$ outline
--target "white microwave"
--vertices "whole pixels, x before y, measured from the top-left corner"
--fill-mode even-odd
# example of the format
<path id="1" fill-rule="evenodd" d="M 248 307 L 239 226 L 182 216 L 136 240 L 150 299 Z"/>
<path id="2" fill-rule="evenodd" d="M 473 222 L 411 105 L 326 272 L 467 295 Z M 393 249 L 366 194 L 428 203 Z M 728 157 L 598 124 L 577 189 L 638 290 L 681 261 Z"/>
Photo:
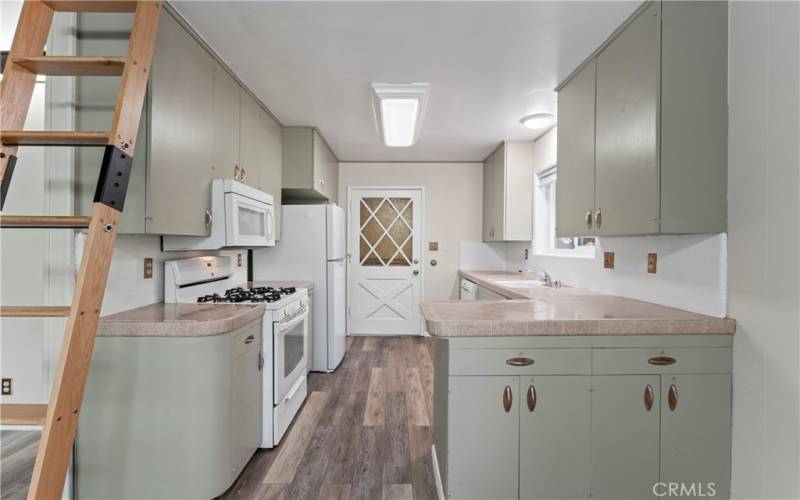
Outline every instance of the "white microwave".
<path id="1" fill-rule="evenodd" d="M 208 236 L 186 236 L 164 235 L 163 240 L 164 251 L 187 250 L 211 250 L 229 247 L 263 247 L 275 245 L 275 229 L 273 196 L 234 180 L 228 179 L 214 179 L 211 184 L 211 210 L 207 214 Z"/>

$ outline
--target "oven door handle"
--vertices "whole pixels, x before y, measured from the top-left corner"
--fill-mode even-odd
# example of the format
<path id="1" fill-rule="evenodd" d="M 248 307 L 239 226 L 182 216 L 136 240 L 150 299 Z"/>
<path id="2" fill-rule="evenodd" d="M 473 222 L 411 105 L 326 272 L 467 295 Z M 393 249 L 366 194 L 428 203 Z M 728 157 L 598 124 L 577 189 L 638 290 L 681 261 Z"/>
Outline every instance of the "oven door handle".
<path id="1" fill-rule="evenodd" d="M 307 318 L 308 308 L 306 307 L 290 319 L 286 320 L 276 323 L 276 334 L 281 334 Z"/>
<path id="2" fill-rule="evenodd" d="M 298 378 L 298 379 L 287 393 L 284 399 L 288 401 L 292 399 L 298 391 L 306 379 L 307 377 L 303 376 Z"/>

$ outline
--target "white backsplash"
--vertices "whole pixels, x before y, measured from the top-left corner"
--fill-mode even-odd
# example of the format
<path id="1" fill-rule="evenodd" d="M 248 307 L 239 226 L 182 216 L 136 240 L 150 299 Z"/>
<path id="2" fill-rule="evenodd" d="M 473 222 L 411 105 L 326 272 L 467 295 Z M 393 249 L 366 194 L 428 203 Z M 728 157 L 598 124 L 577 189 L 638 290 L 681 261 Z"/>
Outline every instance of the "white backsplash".
<path id="1" fill-rule="evenodd" d="M 247 278 L 247 253 L 245 249 L 235 250 L 192 252 L 165 252 L 161 250 L 161 237 L 154 235 L 119 235 L 115 244 L 108 281 L 101 314 L 106 315 L 163 301 L 164 293 L 164 261 L 203 255 L 229 255 L 235 258 L 237 254 L 242 254 L 242 267 L 236 268 L 237 282 L 245 282 Z M 143 272 L 145 257 L 153 257 L 153 277 L 145 279 Z M 80 239 L 81 235 L 76 243 L 76 253 L 80 253 Z"/>
<path id="2" fill-rule="evenodd" d="M 709 235 L 681 235 L 610 238 L 601 239 L 594 259 L 572 257 L 535 255 L 532 242 L 485 243 L 479 242 L 463 242 L 461 248 L 461 268 L 476 270 L 499 270 L 516 271 L 520 269 L 542 267 L 555 279 L 569 285 L 651 302 L 718 317 L 725 317 L 727 312 L 727 240 L 725 234 Z M 615 269 L 603 268 L 603 251 L 613 251 L 615 255 Z M 657 253 L 657 274 L 647 273 L 647 253 Z M 524 260 L 525 248 L 529 254 L 528 261 Z"/>

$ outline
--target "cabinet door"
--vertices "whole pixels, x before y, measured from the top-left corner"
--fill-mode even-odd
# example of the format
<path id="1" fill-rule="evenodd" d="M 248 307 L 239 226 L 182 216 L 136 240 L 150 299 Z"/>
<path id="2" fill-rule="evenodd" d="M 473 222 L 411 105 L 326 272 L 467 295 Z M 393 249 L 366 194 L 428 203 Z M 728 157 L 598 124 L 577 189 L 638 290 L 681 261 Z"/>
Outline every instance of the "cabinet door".
<path id="1" fill-rule="evenodd" d="M 262 378 L 259 362 L 260 347 L 252 347 L 233 362 L 232 397 L 232 451 L 234 470 L 234 477 L 239 474 L 255 451 L 261 445 L 262 435 Z"/>
<path id="2" fill-rule="evenodd" d="M 519 378 L 514 376 L 486 376 L 482 377 L 450 377 L 449 410 L 452 416 L 449 421 L 448 470 L 442 472 L 448 474 L 446 497 L 461 499 L 507 499 L 518 498 L 519 407 L 524 404 L 524 399 L 518 394 Z M 503 403 L 510 403 L 507 410 Z"/>
<path id="3" fill-rule="evenodd" d="M 504 241 L 506 238 L 506 219 L 505 215 L 506 209 L 506 144 L 504 143 L 500 147 L 494 156 L 492 173 L 493 177 L 492 187 L 493 191 L 493 219 L 492 226 L 494 229 L 493 241 Z"/>
<path id="4" fill-rule="evenodd" d="M 214 68 L 214 137 L 213 142 L 214 146 L 212 167 L 215 178 L 233 178 L 235 168 L 239 165 L 240 129 L 240 87 L 230 74 L 216 62 Z"/>
<path id="5" fill-rule="evenodd" d="M 659 481 L 659 457 L 660 377 L 656 375 L 643 375 L 621 376 L 592 376 L 591 409 L 591 462 L 590 489 L 592 497 L 610 499 L 635 499 L 654 498 L 652 487 Z M 652 406 L 648 409 L 647 401 L 652 401 Z M 652 396 L 646 395 L 646 391 L 652 391 Z"/>
<path id="6" fill-rule="evenodd" d="M 262 141 L 261 139 L 263 159 L 259 176 L 259 189 L 273 196 L 275 212 L 275 229 L 276 239 L 280 239 L 281 232 L 282 172 L 282 134 L 280 125 L 262 109 L 261 113 Z"/>
<path id="7" fill-rule="evenodd" d="M 483 168 L 483 241 L 491 241 L 495 239 L 495 228 L 493 227 L 495 206 L 494 193 L 494 170 L 493 155 L 484 160 Z"/>
<path id="8" fill-rule="evenodd" d="M 540 376 L 536 377 L 520 377 L 519 399 L 520 423 L 520 444 L 519 499 L 568 499 L 587 498 L 589 490 L 590 427 L 590 376 Z"/>
<path id="9" fill-rule="evenodd" d="M 534 164 L 534 141 L 508 141 L 505 146 L 505 155 L 504 226 L 503 241 L 525 241 L 530 242 L 533 237 L 533 186 Z"/>
<path id="10" fill-rule="evenodd" d="M 212 165 L 214 117 L 213 110 L 213 84 L 214 60 L 171 15 L 163 15 L 160 20 L 153 60 L 151 77 L 150 160 L 148 191 L 147 231 L 151 233 L 185 235 L 207 235 L 206 214 L 210 207 L 210 180 L 213 176 Z"/>
<path id="11" fill-rule="evenodd" d="M 661 400 L 661 483 L 681 483 L 703 489 L 704 495 L 728 498 L 730 494 L 731 412 L 731 376 L 726 374 L 700 375 L 662 375 Z M 709 486 L 716 490 L 716 495 L 710 495 Z M 696 496 L 702 496 L 698 490 Z"/>
<path id="12" fill-rule="evenodd" d="M 587 222 L 587 213 L 594 217 L 595 197 L 595 80 L 596 60 L 593 59 L 571 80 L 558 93 L 557 161 L 556 204 L 556 232 L 558 237 L 569 237 L 584 236 L 593 233 L 593 226 Z"/>
<path id="13" fill-rule="evenodd" d="M 657 233 L 659 229 L 660 196 L 657 130 L 660 61 L 659 46 L 660 24 L 660 2 L 655 2 L 638 16 L 597 58 L 596 85 L 596 209 L 602 213 L 602 225 L 595 224 L 598 235 L 625 235 Z"/>
<path id="14" fill-rule="evenodd" d="M 260 181 L 259 177 L 265 161 L 264 154 L 265 127 L 263 118 L 265 114 L 259 103 L 243 90 L 240 92 L 241 112 L 240 157 L 240 167 L 244 169 L 244 183 L 253 187 L 258 188 Z"/>

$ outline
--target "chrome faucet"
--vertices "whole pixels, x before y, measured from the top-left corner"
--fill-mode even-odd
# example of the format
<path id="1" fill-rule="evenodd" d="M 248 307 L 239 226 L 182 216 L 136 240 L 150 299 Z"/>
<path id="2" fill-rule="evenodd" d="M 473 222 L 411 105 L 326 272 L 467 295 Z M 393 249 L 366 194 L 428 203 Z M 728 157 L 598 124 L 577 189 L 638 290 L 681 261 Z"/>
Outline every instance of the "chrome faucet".
<path id="1" fill-rule="evenodd" d="M 529 268 L 518 269 L 520 273 L 531 273 L 542 280 L 544 282 L 544 286 L 549 287 L 553 287 L 554 283 L 551 276 L 547 271 L 540 267 L 538 267 L 534 270 Z"/>

